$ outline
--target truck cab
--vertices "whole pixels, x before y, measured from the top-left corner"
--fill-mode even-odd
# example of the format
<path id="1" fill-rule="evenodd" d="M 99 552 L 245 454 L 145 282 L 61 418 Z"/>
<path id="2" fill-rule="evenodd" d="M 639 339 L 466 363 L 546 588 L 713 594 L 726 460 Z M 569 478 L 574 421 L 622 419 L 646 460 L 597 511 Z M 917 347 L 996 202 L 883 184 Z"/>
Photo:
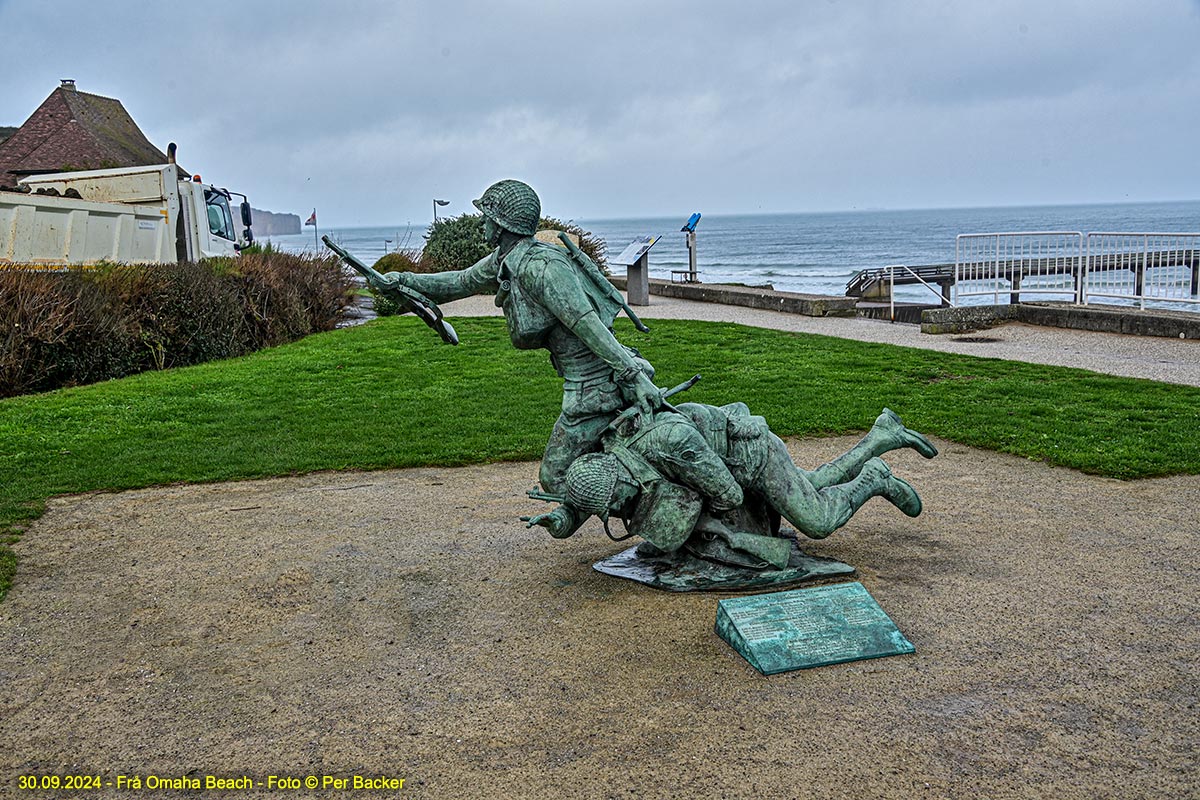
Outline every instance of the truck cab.
<path id="1" fill-rule="evenodd" d="M 188 254 L 187 260 L 235 254 L 253 242 L 249 203 L 244 199 L 239 208 L 242 226 L 237 225 L 232 207 L 233 195 L 229 190 L 206 184 L 194 179 L 189 183 L 181 180 L 180 193 L 181 203 L 185 208 L 183 213 L 184 223 L 194 228 L 191 240 L 196 243 L 197 252 Z"/>

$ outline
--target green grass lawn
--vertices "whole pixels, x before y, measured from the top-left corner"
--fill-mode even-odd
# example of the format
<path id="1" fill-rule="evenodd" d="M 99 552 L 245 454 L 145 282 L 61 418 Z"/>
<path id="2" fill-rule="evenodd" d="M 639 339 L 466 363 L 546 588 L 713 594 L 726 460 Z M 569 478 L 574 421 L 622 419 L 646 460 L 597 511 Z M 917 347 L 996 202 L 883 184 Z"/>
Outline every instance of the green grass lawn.
<path id="1" fill-rule="evenodd" d="M 462 345 L 450 348 L 410 316 L 312 337 L 241 358 L 132 377 L 90 386 L 0 401 L 0 535 L 11 545 L 24 523 L 42 513 L 46 498 L 64 493 L 300 473 L 316 470 L 445 465 L 539 458 L 560 404 L 561 388 L 544 351 L 515 351 L 509 344 L 502 319 L 455 319 Z M 713 323 L 657 321 L 648 336 L 620 326 L 617 333 L 659 367 L 656 383 L 667 388 L 701 372 L 704 380 L 678 399 L 717 404 L 743 400 L 781 435 L 826 435 L 866 429 L 884 405 L 895 409 L 913 428 L 969 444 L 1122 479 L 1200 471 L 1200 389 L 1056 368 Z M 15 567 L 12 551 L 0 543 L 0 598 L 6 593 Z"/>

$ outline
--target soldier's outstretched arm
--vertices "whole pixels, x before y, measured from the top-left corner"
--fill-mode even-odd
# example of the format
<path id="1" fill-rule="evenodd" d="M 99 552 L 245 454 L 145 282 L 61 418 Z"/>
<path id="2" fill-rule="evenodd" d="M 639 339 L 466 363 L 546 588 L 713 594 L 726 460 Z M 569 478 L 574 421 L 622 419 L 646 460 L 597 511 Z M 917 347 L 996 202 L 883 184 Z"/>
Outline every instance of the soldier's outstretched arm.
<path id="1" fill-rule="evenodd" d="M 462 270 L 429 274 L 420 274 L 408 272 L 388 272 L 383 276 L 385 280 L 407 286 L 421 293 L 436 303 L 443 303 L 482 293 L 494 293 L 498 288 L 496 277 L 497 269 L 493 252 L 470 267 Z"/>
<path id="2" fill-rule="evenodd" d="M 580 528 L 587 517 L 565 505 L 561 505 L 549 512 L 533 516 L 523 516 L 519 518 L 526 523 L 526 528 L 531 528 L 536 525 L 546 528 L 552 537 L 561 539 L 570 537 Z"/>

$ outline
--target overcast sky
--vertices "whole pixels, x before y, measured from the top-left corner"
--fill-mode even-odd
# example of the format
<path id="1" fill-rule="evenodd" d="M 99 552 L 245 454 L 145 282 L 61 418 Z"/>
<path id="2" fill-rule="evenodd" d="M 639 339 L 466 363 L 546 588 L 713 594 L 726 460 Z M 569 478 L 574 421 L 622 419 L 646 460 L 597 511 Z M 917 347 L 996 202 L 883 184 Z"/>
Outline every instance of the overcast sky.
<path id="1" fill-rule="evenodd" d="M 444 212 L 461 213 L 494 180 L 515 176 L 538 189 L 546 214 L 569 219 L 735 213 L 1200 199 L 1200 0 L 977 1 L 879 0 L 512 2 L 469 0 L 426 2 L 133 2 L 0 0 L 5 66 L 0 72 L 0 125 L 20 125 L 64 77 L 76 79 L 81 90 L 119 98 L 154 144 L 179 143 L 180 163 L 211 181 L 248 194 L 257 208 L 306 214 L 317 206 L 322 226 L 424 224 L 435 196 L 452 201 Z"/>

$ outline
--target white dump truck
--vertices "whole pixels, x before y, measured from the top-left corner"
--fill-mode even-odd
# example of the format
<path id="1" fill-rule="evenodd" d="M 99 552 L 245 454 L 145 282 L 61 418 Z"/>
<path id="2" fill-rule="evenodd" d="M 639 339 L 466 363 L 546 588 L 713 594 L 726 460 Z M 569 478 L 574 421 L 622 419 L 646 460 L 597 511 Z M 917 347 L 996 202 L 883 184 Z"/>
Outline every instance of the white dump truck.
<path id="1" fill-rule="evenodd" d="M 241 232 L 230 207 L 234 192 L 204 183 L 170 163 L 161 165 L 35 175 L 21 180 L 22 191 L 0 191 L 0 263 L 48 267 L 91 264 L 102 261 L 130 263 L 167 263 L 234 254 L 252 241 L 250 205 L 243 194 L 240 209 Z"/>

